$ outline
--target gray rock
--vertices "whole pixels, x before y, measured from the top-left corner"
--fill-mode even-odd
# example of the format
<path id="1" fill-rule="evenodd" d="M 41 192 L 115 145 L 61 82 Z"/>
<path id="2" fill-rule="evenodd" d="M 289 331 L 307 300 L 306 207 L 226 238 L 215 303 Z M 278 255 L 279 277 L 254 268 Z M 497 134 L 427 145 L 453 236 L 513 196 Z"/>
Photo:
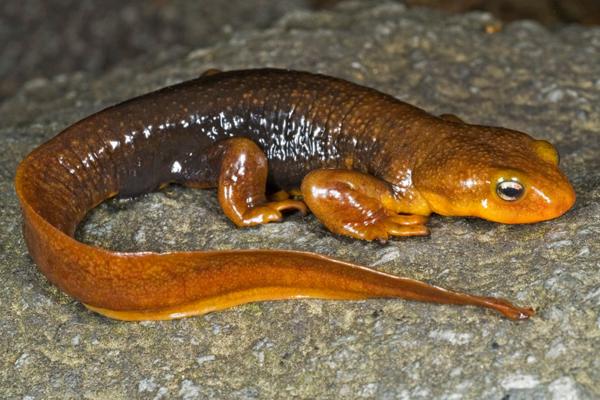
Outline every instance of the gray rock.
<path id="1" fill-rule="evenodd" d="M 600 234 L 600 62 L 600 29 L 571 26 L 552 32 L 532 22 L 509 23 L 499 34 L 484 34 L 484 26 L 492 17 L 482 13 L 454 16 L 382 2 L 348 3 L 332 12 L 291 12 L 272 29 L 243 34 L 217 46 L 198 49 L 166 65 L 153 59 L 92 79 L 80 74 L 55 79 L 24 89 L 0 107 L 3 150 L 0 154 L 1 190 L 0 267 L 0 398 L 371 398 L 584 399 L 600 397 L 600 246 L 596 235 Z M 579 200 L 573 210 L 556 221 L 524 226 L 506 226 L 473 219 L 433 217 L 431 237 L 395 241 L 384 245 L 348 240 L 330 234 L 310 216 L 252 229 L 236 230 L 219 211 L 213 192 L 172 188 L 131 201 L 110 201 L 94 210 L 77 234 L 84 241 L 117 250 L 165 250 L 267 247 L 311 250 L 459 290 L 506 297 L 540 310 L 532 320 L 517 324 L 480 309 L 388 300 L 345 302 L 307 300 L 250 304 L 207 316 L 167 322 L 120 323 L 97 316 L 47 283 L 28 256 L 20 232 L 20 216 L 12 184 L 16 164 L 29 150 L 79 118 L 119 100 L 194 76 L 210 67 L 232 69 L 266 65 L 307 69 L 336 75 L 379 88 L 435 113 L 452 112 L 470 121 L 516 128 L 556 143 L 561 153 L 563 167 L 575 186 Z"/>
<path id="2" fill-rule="evenodd" d="M 139 2 L 122 0 L 83 1 L 77 0 L 21 0 L 0 2 L 0 69 L 0 101 L 16 91 L 24 82 L 31 86 L 38 86 L 43 80 L 61 73 L 66 74 L 79 70 L 99 74 L 117 64 L 122 64 L 148 54 L 154 54 L 154 60 L 168 60 L 174 57 L 179 57 L 197 47 L 217 43 L 231 37 L 233 33 L 255 28 L 266 28 L 288 11 L 310 7 L 305 0 L 226 0 L 200 0 L 194 1 L 180 0 Z"/>

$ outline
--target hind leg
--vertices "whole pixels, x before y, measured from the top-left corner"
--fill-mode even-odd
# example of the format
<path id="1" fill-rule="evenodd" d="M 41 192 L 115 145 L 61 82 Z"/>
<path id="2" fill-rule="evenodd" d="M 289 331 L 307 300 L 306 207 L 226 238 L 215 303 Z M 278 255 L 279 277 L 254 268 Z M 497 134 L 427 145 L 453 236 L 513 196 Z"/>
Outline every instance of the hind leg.
<path id="1" fill-rule="evenodd" d="M 318 219 L 332 232 L 364 240 L 380 240 L 384 241 L 393 236 L 421 236 L 430 233 L 425 225 L 427 221 L 427 216 L 400 214 L 396 211 L 401 208 L 401 201 L 393 193 L 387 183 L 369 175 L 354 171 L 346 170 L 322 169 L 313 171 L 306 176 L 302 183 L 302 192 L 305 202 Z"/>
<path id="2" fill-rule="evenodd" d="M 232 138 L 216 144 L 211 153 L 211 157 L 219 169 L 218 186 L 218 199 L 225 215 L 234 223 L 239 226 L 249 226 L 282 220 L 282 210 L 296 210 L 306 214 L 307 209 L 305 204 L 301 201 L 288 199 L 284 199 L 277 201 L 268 201 L 265 195 L 268 169 L 266 156 L 256 143 L 246 138 Z"/>

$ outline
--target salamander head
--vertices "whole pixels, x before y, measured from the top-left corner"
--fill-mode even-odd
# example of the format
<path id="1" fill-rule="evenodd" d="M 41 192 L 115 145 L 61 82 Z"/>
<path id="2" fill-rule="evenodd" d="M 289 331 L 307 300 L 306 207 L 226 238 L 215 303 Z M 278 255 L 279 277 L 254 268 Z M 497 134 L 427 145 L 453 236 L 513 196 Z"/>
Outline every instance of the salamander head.
<path id="1" fill-rule="evenodd" d="M 530 223 L 552 219 L 561 215 L 571 208 L 575 201 L 575 193 L 568 179 L 558 168 L 559 157 L 555 148 L 548 142 L 534 139 L 523 133 L 501 128 L 492 128 L 468 125 L 463 125 L 459 134 L 450 135 L 441 148 L 431 154 L 414 170 L 414 184 L 429 204 L 432 211 L 441 215 L 456 216 L 474 216 L 497 222 L 513 224 L 522 223 Z"/>

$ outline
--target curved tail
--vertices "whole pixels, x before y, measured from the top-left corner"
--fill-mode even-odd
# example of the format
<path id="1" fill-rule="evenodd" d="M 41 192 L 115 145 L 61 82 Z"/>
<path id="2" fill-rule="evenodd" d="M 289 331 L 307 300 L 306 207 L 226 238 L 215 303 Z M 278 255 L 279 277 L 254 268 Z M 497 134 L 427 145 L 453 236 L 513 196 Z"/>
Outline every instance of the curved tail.
<path id="1" fill-rule="evenodd" d="M 48 279 L 62 290 L 82 302 L 92 310 L 112 318 L 130 320 L 171 319 L 201 314 L 253 301 L 299 298 L 344 299 L 350 300 L 380 297 L 397 298 L 451 304 L 474 305 L 493 309 L 512 319 L 525 319 L 534 314 L 533 309 L 517 307 L 504 300 L 458 293 L 406 278 L 395 276 L 312 253 L 274 250 L 204 251 L 163 253 L 140 252 L 136 253 L 113 252 L 87 245 L 72 238 L 75 228 L 87 211 L 119 191 L 119 182 L 115 176 L 112 156 L 87 151 L 73 131 L 77 129 L 77 124 L 32 152 L 19 166 L 15 182 L 17 194 L 22 207 L 25 239 L 33 260 Z"/>

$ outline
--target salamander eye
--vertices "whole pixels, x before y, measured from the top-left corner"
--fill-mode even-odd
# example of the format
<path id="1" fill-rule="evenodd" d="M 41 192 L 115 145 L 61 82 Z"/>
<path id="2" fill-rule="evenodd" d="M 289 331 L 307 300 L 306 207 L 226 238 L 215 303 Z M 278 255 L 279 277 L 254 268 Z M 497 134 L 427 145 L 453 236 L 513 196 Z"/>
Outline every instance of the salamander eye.
<path id="1" fill-rule="evenodd" d="M 497 184 L 496 189 L 498 196 L 502 199 L 506 201 L 515 201 L 519 199 L 523 195 L 524 191 L 524 186 L 519 182 L 515 180 L 511 180 L 507 181 L 502 181 Z"/>

